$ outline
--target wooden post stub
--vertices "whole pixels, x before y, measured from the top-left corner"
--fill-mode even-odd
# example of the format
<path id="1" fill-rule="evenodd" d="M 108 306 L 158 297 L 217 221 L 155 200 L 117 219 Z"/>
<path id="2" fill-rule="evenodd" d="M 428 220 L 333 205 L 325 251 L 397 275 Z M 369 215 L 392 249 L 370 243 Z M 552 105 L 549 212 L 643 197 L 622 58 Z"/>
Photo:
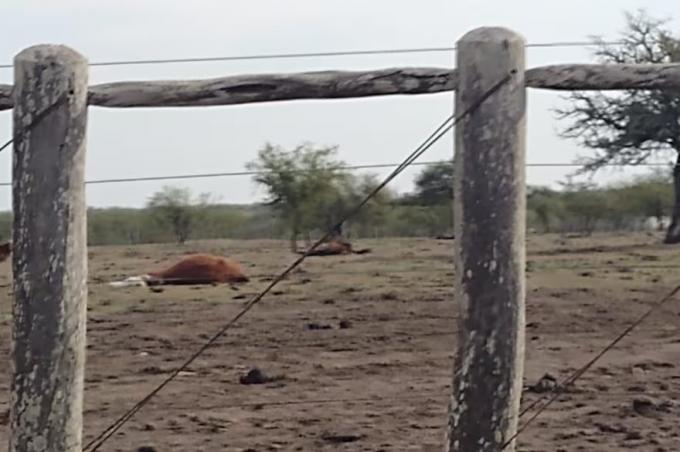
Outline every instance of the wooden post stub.
<path id="1" fill-rule="evenodd" d="M 478 108 L 458 123 L 455 132 L 454 207 L 455 215 L 455 297 L 460 310 L 459 336 L 445 450 L 453 452 L 499 452 L 506 441 L 516 432 L 522 384 L 524 351 L 525 241 L 525 83 L 524 38 L 505 28 L 485 27 L 468 32 L 457 44 L 458 87 L 455 98 L 456 112 L 463 112 L 514 69 L 517 73 Z M 514 450 L 514 440 L 505 450 Z"/>
<path id="2" fill-rule="evenodd" d="M 28 48 L 15 56 L 13 129 L 14 135 L 13 172 L 13 239 L 12 262 L 14 286 L 11 364 L 10 452 L 81 451 L 87 289 L 86 210 L 84 186 L 88 67 L 86 59 L 71 49 L 61 46 L 41 45 Z M 62 98 L 61 102 L 45 115 L 39 114 Z M 39 116 L 44 116 L 27 132 L 27 127 Z"/>

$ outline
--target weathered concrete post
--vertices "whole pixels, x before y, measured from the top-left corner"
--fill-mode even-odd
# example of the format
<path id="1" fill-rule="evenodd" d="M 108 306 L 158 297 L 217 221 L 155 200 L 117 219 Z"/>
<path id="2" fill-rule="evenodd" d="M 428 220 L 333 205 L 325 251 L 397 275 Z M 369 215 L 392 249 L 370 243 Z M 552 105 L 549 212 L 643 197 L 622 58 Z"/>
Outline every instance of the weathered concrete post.
<path id="1" fill-rule="evenodd" d="M 14 58 L 15 72 L 13 124 L 14 132 L 13 177 L 13 257 L 14 289 L 11 364 L 10 452 L 81 451 L 87 289 L 86 210 L 84 187 L 88 65 L 86 59 L 71 49 L 60 46 L 41 45 L 25 49 Z M 59 99 L 64 99 L 28 131 L 24 129 Z"/>
<path id="2" fill-rule="evenodd" d="M 456 127 L 454 184 L 455 238 L 455 297 L 460 309 L 460 324 L 446 450 L 460 452 L 497 452 L 516 431 L 523 373 L 524 345 L 525 253 L 525 121 L 524 38 L 505 28 L 485 27 L 468 32 L 457 44 L 457 63 L 459 80 L 456 92 L 456 112 L 462 112 L 513 70 L 518 71 L 510 80 Z M 505 449 L 514 451 L 514 441 Z"/>

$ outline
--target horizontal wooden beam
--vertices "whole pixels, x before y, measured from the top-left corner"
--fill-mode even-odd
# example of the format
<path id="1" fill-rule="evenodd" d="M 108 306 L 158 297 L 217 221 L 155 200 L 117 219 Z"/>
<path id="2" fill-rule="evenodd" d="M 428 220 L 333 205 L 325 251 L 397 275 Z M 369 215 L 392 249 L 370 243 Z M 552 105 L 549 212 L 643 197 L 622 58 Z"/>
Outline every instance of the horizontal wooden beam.
<path id="1" fill-rule="evenodd" d="M 351 98 L 386 95 L 435 93 L 454 90 L 455 80 L 449 69 L 427 68 L 394 68 L 372 71 L 330 71 L 289 74 L 273 74 L 233 76 L 206 80 L 182 81 L 122 82 L 92 86 L 90 90 L 90 104 L 105 107 L 159 107 L 227 105 L 290 100 Z"/>
<path id="2" fill-rule="evenodd" d="M 540 67 L 528 70 L 525 75 L 527 87 L 557 90 L 612 90 L 635 89 L 680 89 L 680 64 L 560 64 Z"/>
<path id="3" fill-rule="evenodd" d="M 191 107 L 229 105 L 290 100 L 356 98 L 372 96 L 431 94 L 455 90 L 457 83 L 457 72 L 450 68 L 396 68 L 368 71 L 326 71 L 284 74 L 241 75 L 202 80 L 154 81 L 135 81 L 110 83 L 91 86 L 89 90 L 89 105 L 118 108 L 139 107 Z M 662 65 L 642 64 L 631 65 L 565 64 L 533 68 L 525 72 L 526 86 L 532 88 L 559 90 L 675 89 L 680 89 L 680 64 L 666 64 Z M 0 110 L 12 108 L 11 85 L 0 85 Z"/>

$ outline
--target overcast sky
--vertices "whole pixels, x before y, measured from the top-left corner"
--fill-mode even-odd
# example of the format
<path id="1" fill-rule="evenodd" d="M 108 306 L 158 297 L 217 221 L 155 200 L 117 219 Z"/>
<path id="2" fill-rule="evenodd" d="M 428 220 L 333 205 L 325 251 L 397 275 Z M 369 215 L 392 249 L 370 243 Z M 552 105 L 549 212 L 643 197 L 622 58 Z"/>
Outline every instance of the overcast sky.
<path id="1" fill-rule="evenodd" d="M 584 40 L 595 33 L 614 40 L 624 24 L 623 11 L 644 7 L 652 16 L 671 17 L 677 27 L 680 16 L 679 0 L 623 0 L 611 1 L 573 0 L 565 2 L 518 0 L 422 0 L 417 2 L 401 0 L 313 0 L 185 1 L 169 0 L 67 1 L 3 0 L 3 37 L 0 41 L 0 58 L 5 65 L 24 47 L 42 43 L 65 44 L 85 55 L 91 62 L 102 61 L 376 49 L 450 46 L 469 30 L 481 26 L 506 26 L 523 34 L 529 43 Z M 347 100 L 299 101 L 224 107 L 119 109 L 89 108 L 87 178 L 94 179 L 231 171 L 240 171 L 266 142 L 291 147 L 304 142 L 339 145 L 339 157 L 349 164 L 391 163 L 401 160 L 452 111 L 453 95 L 396 96 Z M 453 53 L 420 54 L 102 67 L 91 67 L 90 83 L 132 80 L 205 78 L 246 73 L 287 72 L 332 69 L 356 70 L 400 66 L 454 66 Z M 561 101 L 558 93 L 533 90 L 529 92 L 528 117 L 528 162 L 570 162 L 583 150 L 557 136 L 559 125 L 551 111 Z M 150 195 L 167 182 L 88 185 L 88 204 L 95 206 L 142 206 Z M 247 176 L 170 182 L 200 192 L 214 192 L 223 202 L 244 203 L 261 199 L 262 193 Z M 592 62 L 591 48 L 528 48 L 527 65 Z M 571 170 L 562 168 L 528 168 L 529 184 L 555 184 Z M 450 137 L 434 146 L 421 160 L 449 159 L 453 151 Z M 0 155 L 0 183 L 11 180 L 11 150 Z M 417 167 L 402 174 L 392 185 L 400 191 L 410 190 Z M 10 136 L 11 112 L 0 112 L 0 139 Z M 10 187 L 0 187 L 0 211 L 10 208 Z M 605 182 L 634 172 L 609 171 L 597 178 Z M 0 69 L 0 82 L 12 83 L 12 69 Z M 388 170 L 374 172 L 384 175 Z"/>

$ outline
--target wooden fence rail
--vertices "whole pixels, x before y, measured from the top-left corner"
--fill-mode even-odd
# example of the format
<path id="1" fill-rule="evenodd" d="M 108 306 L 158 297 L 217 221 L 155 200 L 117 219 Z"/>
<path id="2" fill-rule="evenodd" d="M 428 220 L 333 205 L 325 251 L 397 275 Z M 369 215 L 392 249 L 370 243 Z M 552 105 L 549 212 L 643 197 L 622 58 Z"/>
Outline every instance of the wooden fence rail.
<path id="1" fill-rule="evenodd" d="M 524 358 L 525 164 L 526 88 L 565 90 L 680 89 L 680 64 L 658 65 L 554 65 L 524 70 L 524 38 L 504 28 L 480 28 L 465 35 L 458 43 L 457 68 L 397 68 L 367 71 L 331 71 L 290 74 L 243 75 L 192 81 L 134 81 L 87 86 L 87 61 L 72 50 L 57 46 L 33 46 L 15 58 L 15 86 L 0 84 L 0 110 L 14 108 L 13 200 L 14 282 L 12 361 L 11 452 L 53 451 L 72 452 L 81 450 L 83 372 L 85 349 L 86 274 L 84 172 L 87 105 L 121 108 L 144 107 L 216 106 L 303 99 L 331 99 L 375 96 L 427 94 L 456 91 L 456 112 L 475 103 L 481 94 L 511 70 L 517 74 L 456 127 L 455 180 L 456 233 L 455 272 L 456 301 L 460 304 L 461 318 L 457 358 L 445 450 L 453 452 L 472 451 L 499 452 L 516 431 Z M 37 114 L 65 93 L 69 101 L 50 112 L 36 129 L 24 134 L 24 128 Z M 504 451 L 515 449 L 513 440 Z"/>
<path id="2" fill-rule="evenodd" d="M 285 74 L 241 75 L 201 80 L 159 81 L 130 81 L 94 85 L 89 88 L 88 103 L 94 106 L 117 108 L 146 107 L 189 107 L 234 105 L 252 103 L 312 99 L 329 99 L 354 98 L 393 95 L 419 95 L 454 91 L 458 85 L 458 71 L 444 68 L 389 68 L 370 71 L 325 71 Z M 680 64 L 655 65 L 647 64 L 613 65 L 579 64 L 565 64 L 540 67 L 527 70 L 524 76 L 527 87 L 556 90 L 615 90 L 639 88 L 644 89 L 680 89 Z M 0 110 L 13 108 L 12 86 L 0 84 Z"/>

